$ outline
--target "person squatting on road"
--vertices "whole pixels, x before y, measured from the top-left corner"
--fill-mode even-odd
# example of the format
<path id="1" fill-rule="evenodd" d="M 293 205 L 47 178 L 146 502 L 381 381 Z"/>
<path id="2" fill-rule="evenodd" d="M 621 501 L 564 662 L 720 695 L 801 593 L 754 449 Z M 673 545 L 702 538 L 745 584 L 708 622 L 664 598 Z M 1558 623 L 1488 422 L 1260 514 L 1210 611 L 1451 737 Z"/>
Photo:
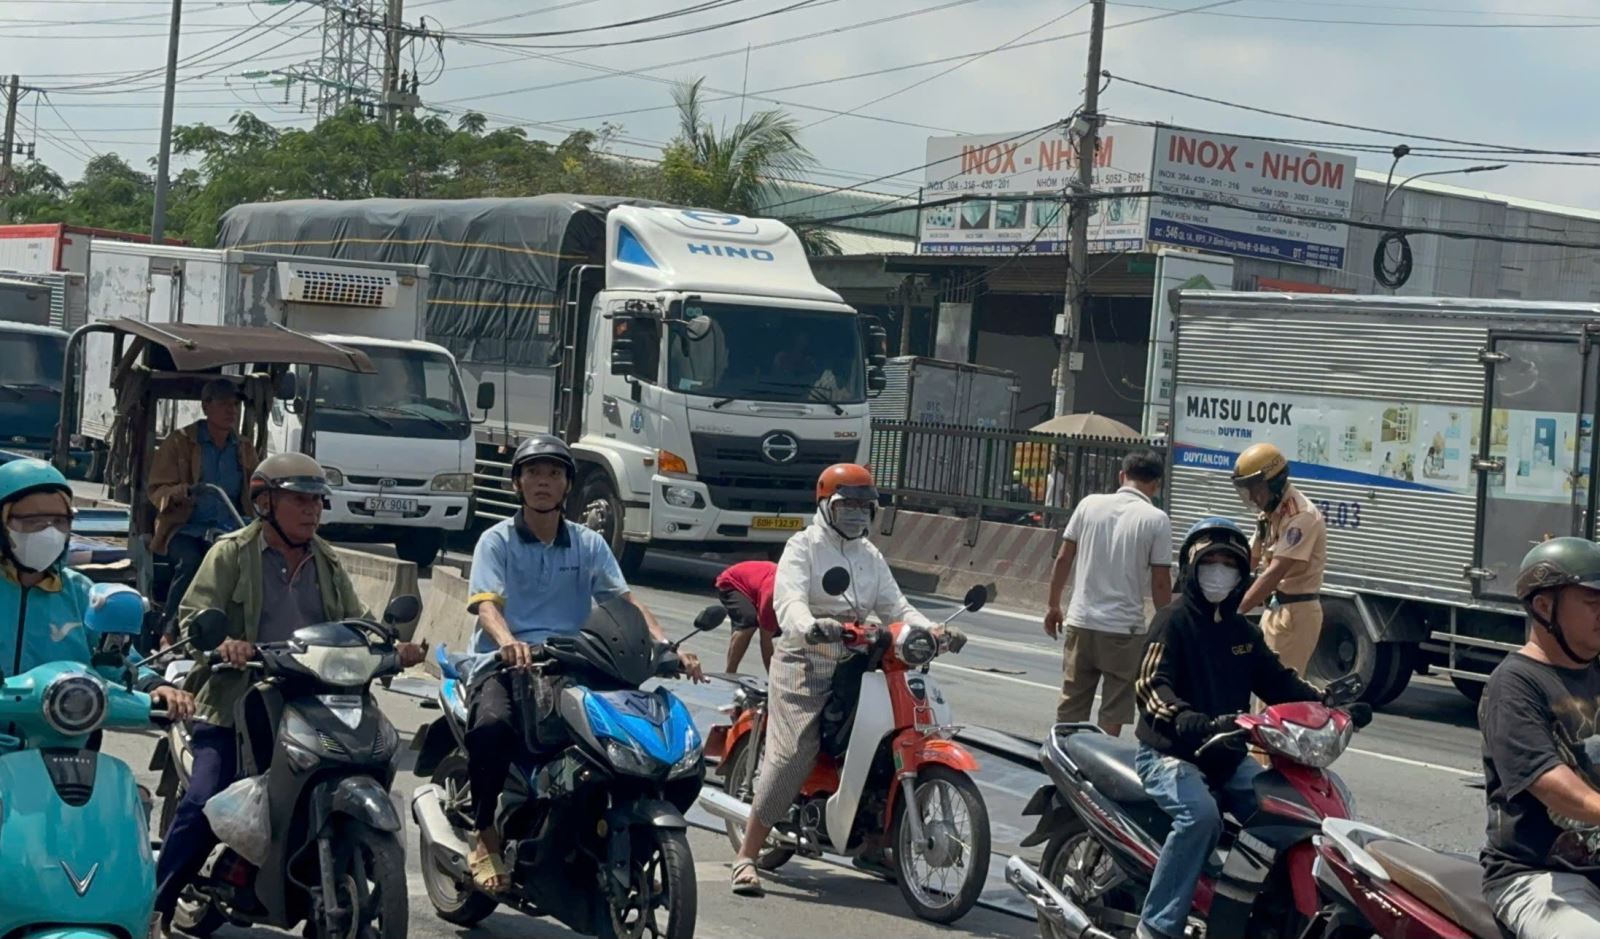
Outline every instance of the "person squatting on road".
<path id="1" fill-rule="evenodd" d="M 1114 737 L 1134 716 L 1134 683 L 1148 634 L 1143 592 L 1148 584 L 1157 611 L 1171 603 L 1171 519 L 1153 504 L 1164 474 L 1160 457 L 1152 451 L 1137 451 L 1124 458 L 1117 493 L 1086 496 L 1075 508 L 1065 529 L 1052 574 L 1044 632 L 1055 640 L 1065 620 L 1062 691 L 1057 710 L 1056 722 L 1080 723 L 1089 720 L 1097 688 L 1105 680 L 1098 725 Z M 1065 618 L 1059 600 L 1070 575 L 1074 586 Z"/>
<path id="2" fill-rule="evenodd" d="M 732 565 L 720 573 L 715 582 L 720 604 L 727 610 L 732 630 L 727 653 L 726 672 L 736 674 L 753 636 L 759 634 L 760 652 L 764 669 L 770 672 L 775 638 L 780 632 L 774 606 L 773 594 L 778 565 L 769 561 L 746 561 Z"/>
<path id="3" fill-rule="evenodd" d="M 1150 798 L 1172 817 L 1173 823 L 1158 860 L 1137 929 L 1137 939 L 1181 939 L 1204 864 L 1223 833 L 1222 802 L 1240 819 L 1249 818 L 1255 804 L 1254 778 L 1266 768 L 1247 758 L 1242 738 L 1212 746 L 1203 754 L 1196 753 L 1211 736 L 1236 730 L 1235 715 L 1249 706 L 1251 693 L 1270 704 L 1319 700 L 1322 693 L 1281 662 L 1266 644 L 1261 631 L 1239 613 L 1239 604 L 1250 585 L 1250 555 L 1248 537 L 1233 521 L 1216 517 L 1202 520 L 1188 531 L 1180 551 L 1180 591 L 1177 599 L 1156 614 L 1136 686 L 1139 707 L 1137 771 Z M 1349 708 L 1358 727 L 1370 721 L 1371 709 L 1363 705 Z"/>
<path id="4" fill-rule="evenodd" d="M 251 500 L 258 519 L 242 529 L 221 537 L 205 557 L 182 601 L 179 621 L 185 630 L 203 610 L 217 609 L 227 614 L 227 638 L 215 652 L 230 669 L 214 669 L 200 659 L 185 684 L 196 693 L 196 717 L 191 736 L 192 766 L 189 785 L 177 807 L 158 859 L 156 911 L 166 932 L 183 889 L 196 877 L 217 841 L 203 810 L 207 801 L 236 781 L 238 768 L 234 711 L 254 680 L 243 668 L 256 654 L 256 644 L 287 641 L 302 627 L 349 618 L 372 619 L 332 546 L 316 535 L 329 489 L 324 469 L 309 455 L 287 451 L 264 459 L 251 476 Z M 401 664 L 408 667 L 422 661 L 422 649 L 413 643 L 396 644 Z"/>
<path id="5" fill-rule="evenodd" d="M 516 515 L 489 528 L 478 540 L 472 561 L 468 610 L 478 617 L 472 641 L 475 658 L 467 671 L 469 712 L 466 742 L 476 839 L 469 863 L 475 882 L 488 893 L 503 891 L 509 882 L 500 833 L 494 827 L 495 810 L 512 762 L 524 744 L 506 670 L 531 666 L 535 650 L 548 636 L 578 634 L 596 604 L 624 598 L 638 607 L 655 641 L 667 641 L 654 615 L 630 591 L 611 549 L 600 533 L 563 519 L 563 510 L 576 479 L 577 465 L 566 443 L 552 435 L 537 435 L 520 444 L 513 457 L 510 476 L 523 508 Z M 539 674 L 534 694 L 541 712 L 555 708 L 561 679 Z M 696 655 L 678 653 L 685 671 L 699 681 L 702 677 Z M 543 734 L 552 723 L 542 712 L 536 719 Z"/>
<path id="6" fill-rule="evenodd" d="M 875 617 L 883 623 L 908 622 L 941 633 L 940 629 L 914 608 L 901 592 L 885 559 L 868 538 L 879 498 L 870 470 L 856 464 L 838 464 L 823 470 L 816 487 L 817 512 L 811 524 L 788 541 L 778 565 L 773 601 L 781 629 L 769 678 L 768 729 L 751 809 L 751 818 L 732 870 L 732 891 L 741 896 L 759 896 L 764 892 L 754 863 L 774 826 L 786 818 L 821 750 L 821 715 L 830 696 L 835 668 L 848 653 L 840 638 L 843 622 Z M 851 583 L 845 596 L 830 596 L 823 586 L 823 574 L 839 566 L 850 572 Z M 967 639 L 960 630 L 948 626 L 942 630 L 951 651 L 959 651 Z"/>
<path id="7" fill-rule="evenodd" d="M 0 466 L 0 624 L 0 676 L 14 676 L 50 662 L 68 661 L 89 664 L 100 639 L 86 627 L 92 581 L 66 566 L 73 514 L 70 484 L 52 465 L 36 459 L 17 459 Z M 194 699 L 149 670 L 141 668 L 136 689 L 149 694 L 155 707 L 165 708 L 173 720 L 185 720 L 193 714 Z M 91 740 L 90 749 L 98 748 L 99 732 Z"/>
<path id="8" fill-rule="evenodd" d="M 1487 808 L 1487 843 L 1482 855 L 1485 895 L 1500 922 L 1519 939 L 1560 939 L 1600 935 L 1600 857 L 1595 850 L 1600 822 L 1600 620 L 1600 545 L 1582 538 L 1564 537 L 1538 544 L 1523 559 L 1515 587 L 1528 615 L 1528 643 L 1506 657 L 1488 679 L 1479 707 Z"/>
<path id="9" fill-rule="evenodd" d="M 1239 455 L 1234 468 L 1233 483 L 1246 506 L 1258 512 L 1256 536 L 1251 545 L 1251 569 L 1260 572 L 1238 607 L 1246 614 L 1271 601 L 1260 623 L 1267 644 L 1285 665 L 1304 675 L 1323 629 L 1320 596 L 1327 560 L 1326 526 L 1321 512 L 1290 483 L 1289 463 L 1281 451 L 1270 444 L 1256 444 Z"/>

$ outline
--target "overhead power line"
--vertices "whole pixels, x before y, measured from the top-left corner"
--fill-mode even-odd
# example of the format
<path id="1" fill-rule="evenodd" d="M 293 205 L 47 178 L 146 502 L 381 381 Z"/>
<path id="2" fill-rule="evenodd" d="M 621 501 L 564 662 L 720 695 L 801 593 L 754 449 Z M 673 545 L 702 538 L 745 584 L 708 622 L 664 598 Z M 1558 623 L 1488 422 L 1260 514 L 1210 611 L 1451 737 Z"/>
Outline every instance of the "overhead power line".
<path id="1" fill-rule="evenodd" d="M 784 7 L 758 14 L 682 30 L 623 40 L 578 44 L 537 44 L 515 43 L 486 39 L 482 37 L 446 33 L 444 37 L 496 48 L 514 49 L 590 50 L 642 44 L 699 35 L 799 10 L 831 4 L 840 0 L 796 0 Z"/>
<path id="2" fill-rule="evenodd" d="M 453 38 L 498 39 L 520 39 L 549 38 L 647 25 L 730 6 L 747 0 L 703 0 L 698 3 L 675 10 L 634 19 L 587 27 L 537 32 L 505 33 L 486 33 L 478 34 L 455 31 L 446 31 Z"/>
<path id="3" fill-rule="evenodd" d="M 1206 16 L 1231 19 L 1328 25 L 1342 25 L 1399 28 L 1449 29 L 1507 29 L 1530 30 L 1555 29 L 1587 29 L 1600 28 L 1600 22 L 1522 23 L 1481 23 L 1418 21 L 1395 21 L 1316 18 L 1261 14 L 1205 12 Z M 1118 6 L 1140 9 L 1163 10 L 1171 8 L 1154 5 L 1119 1 Z"/>

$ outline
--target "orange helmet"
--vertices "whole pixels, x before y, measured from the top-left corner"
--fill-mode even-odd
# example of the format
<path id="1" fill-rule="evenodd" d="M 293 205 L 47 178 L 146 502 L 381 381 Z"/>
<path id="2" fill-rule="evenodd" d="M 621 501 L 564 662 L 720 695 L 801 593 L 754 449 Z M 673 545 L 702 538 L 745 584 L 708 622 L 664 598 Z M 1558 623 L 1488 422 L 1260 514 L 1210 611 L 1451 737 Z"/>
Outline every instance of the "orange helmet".
<path id="1" fill-rule="evenodd" d="M 818 503 L 827 501 L 835 495 L 848 499 L 856 499 L 877 503 L 878 494 L 872 474 L 866 467 L 856 464 L 841 463 L 829 467 L 822 472 L 817 482 L 816 495 Z"/>

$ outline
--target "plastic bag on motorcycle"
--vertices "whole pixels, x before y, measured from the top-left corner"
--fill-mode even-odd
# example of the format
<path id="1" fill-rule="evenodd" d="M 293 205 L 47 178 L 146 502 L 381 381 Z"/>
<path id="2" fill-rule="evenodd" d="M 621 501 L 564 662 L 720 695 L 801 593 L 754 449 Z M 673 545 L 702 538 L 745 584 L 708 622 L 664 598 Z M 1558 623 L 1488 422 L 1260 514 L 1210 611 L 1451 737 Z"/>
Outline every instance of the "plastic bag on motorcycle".
<path id="1" fill-rule="evenodd" d="M 266 858 L 271 841 L 271 835 L 267 785 L 264 775 L 239 780 L 210 799 L 204 807 L 204 814 L 218 839 L 252 864 L 261 865 Z"/>

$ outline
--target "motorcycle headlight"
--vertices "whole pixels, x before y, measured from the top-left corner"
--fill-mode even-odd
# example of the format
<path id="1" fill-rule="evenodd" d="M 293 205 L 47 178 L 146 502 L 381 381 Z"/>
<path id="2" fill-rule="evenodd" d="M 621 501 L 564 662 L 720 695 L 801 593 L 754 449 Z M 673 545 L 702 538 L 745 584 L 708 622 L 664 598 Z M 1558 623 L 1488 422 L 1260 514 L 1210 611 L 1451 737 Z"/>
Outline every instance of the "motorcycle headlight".
<path id="1" fill-rule="evenodd" d="M 473 480 L 472 473 L 447 473 L 437 475 L 432 481 L 431 490 L 438 491 L 464 493 L 471 491 Z"/>
<path id="2" fill-rule="evenodd" d="M 927 664 L 937 655 L 937 641 L 931 631 L 920 627 L 908 629 L 902 636 L 898 656 L 905 664 L 915 667 Z"/>
<path id="3" fill-rule="evenodd" d="M 365 646 L 332 647 L 328 646 L 311 646 L 304 651 L 293 655 L 295 660 L 322 681 L 332 686 L 360 686 L 370 682 L 382 659 Z"/>
<path id="4" fill-rule="evenodd" d="M 664 764 L 645 753 L 635 743 L 608 738 L 604 742 L 607 756 L 615 769 L 623 774 L 652 777 L 660 775 Z"/>
<path id="5" fill-rule="evenodd" d="M 1319 769 L 1328 767 L 1343 752 L 1351 737 L 1351 724 L 1344 733 L 1338 730 L 1333 719 L 1329 719 L 1319 727 L 1310 727 L 1286 722 L 1281 729 L 1270 726 L 1261 726 L 1260 731 L 1263 742 L 1269 747 L 1305 765 Z"/>
<path id="6" fill-rule="evenodd" d="M 673 764 L 668 773 L 668 779 L 677 779 L 701 771 L 703 764 L 703 743 L 696 729 L 691 725 L 684 730 L 684 755 Z"/>
<path id="7" fill-rule="evenodd" d="M 108 703 L 103 684 L 89 675 L 68 673 L 52 679 L 45 689 L 43 696 L 43 715 L 51 728 L 65 736 L 73 737 L 91 734 L 101 726 L 106 716 Z"/>

